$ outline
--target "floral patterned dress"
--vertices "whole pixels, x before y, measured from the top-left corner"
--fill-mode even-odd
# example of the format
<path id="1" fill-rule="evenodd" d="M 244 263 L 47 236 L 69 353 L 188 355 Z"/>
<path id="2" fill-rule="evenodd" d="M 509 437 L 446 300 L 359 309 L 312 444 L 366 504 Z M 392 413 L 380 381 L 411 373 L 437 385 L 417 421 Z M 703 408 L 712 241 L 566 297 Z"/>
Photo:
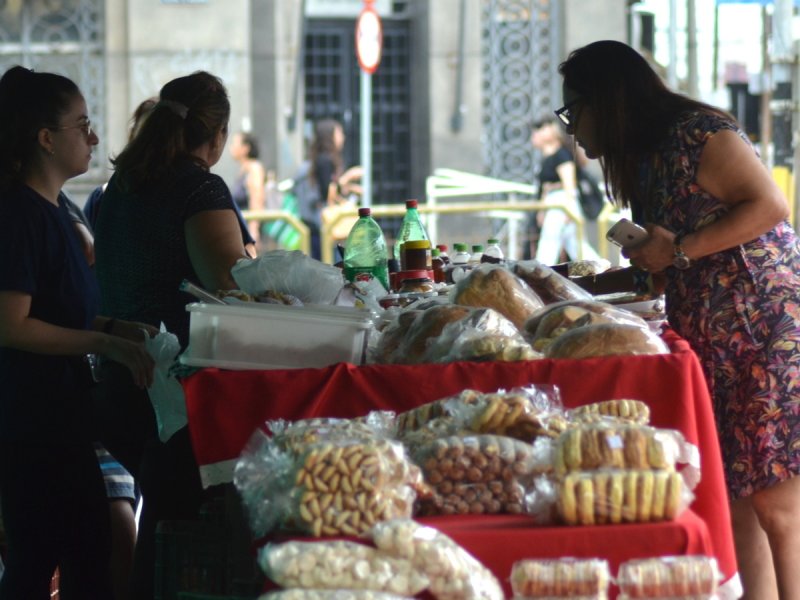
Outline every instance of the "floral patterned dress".
<path id="1" fill-rule="evenodd" d="M 729 492 L 732 500 L 750 495 L 800 473 L 800 242 L 789 222 L 783 222 L 753 241 L 700 259 L 685 271 L 667 268 L 667 312 L 670 325 L 690 343 L 702 363 L 713 401 Z M 718 131 L 728 129 L 744 135 L 734 122 L 718 115 L 694 111 L 680 119 L 654 166 L 650 165 L 648 178 L 653 202 L 647 220 L 658 223 L 678 234 L 687 234 L 719 219 L 728 208 L 698 186 L 696 178 L 700 157 L 707 140 Z"/>

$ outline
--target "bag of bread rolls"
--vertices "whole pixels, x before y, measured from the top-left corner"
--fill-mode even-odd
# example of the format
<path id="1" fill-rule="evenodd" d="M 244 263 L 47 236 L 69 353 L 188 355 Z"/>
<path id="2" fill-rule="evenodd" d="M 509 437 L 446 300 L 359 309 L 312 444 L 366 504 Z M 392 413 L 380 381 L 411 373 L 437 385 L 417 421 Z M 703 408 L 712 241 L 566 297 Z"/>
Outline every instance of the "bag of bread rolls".
<path id="1" fill-rule="evenodd" d="M 308 589 L 351 590 L 367 590 L 412 596 L 426 589 L 429 585 L 428 577 L 416 569 L 408 559 L 392 556 L 360 543 L 347 541 L 307 542 L 292 541 L 280 544 L 269 544 L 260 549 L 257 560 L 265 574 L 274 582 L 282 587 Z"/>
<path id="2" fill-rule="evenodd" d="M 614 323 L 635 325 L 641 327 L 647 327 L 647 323 L 640 317 L 629 311 L 623 310 L 606 303 L 586 300 L 568 300 L 547 305 L 534 313 L 525 323 L 522 332 L 531 343 L 536 350 L 542 351 L 551 343 L 561 335 L 575 328 L 604 323 Z"/>
<path id="3" fill-rule="evenodd" d="M 518 328 L 522 328 L 525 322 L 535 311 L 543 306 L 544 302 L 525 282 L 503 266 L 488 263 L 484 263 L 460 280 L 452 291 L 450 298 L 453 303 L 467 306 L 491 308 L 499 312 L 509 320 Z"/>
<path id="4" fill-rule="evenodd" d="M 515 562 L 512 566 L 510 581 L 514 597 L 519 599 L 536 598 L 580 598 L 603 599 L 607 598 L 609 585 L 611 579 L 608 561 L 599 558 L 589 559 L 563 558 L 559 559 L 525 559 Z"/>
<path id="5" fill-rule="evenodd" d="M 414 568 L 426 576 L 430 580 L 429 593 L 439 600 L 502 600 L 504 596 L 500 583 L 492 573 L 470 554 L 450 538 L 433 528 L 421 525 L 409 519 L 394 519 L 377 524 L 370 533 L 373 542 L 377 548 L 388 555 L 409 560 Z"/>
<path id="6" fill-rule="evenodd" d="M 621 593 L 620 598 L 638 599 L 643 598 L 700 598 L 705 599 L 716 598 L 718 584 L 722 577 L 715 558 L 701 555 L 692 556 L 667 556 L 633 560 L 622 563 L 618 568 L 617 582 Z"/>
<path id="7" fill-rule="evenodd" d="M 389 364 L 400 358 L 398 351 L 404 339 L 416 318 L 424 312 L 420 310 L 404 310 L 398 312 L 394 318 L 386 325 L 383 327 L 377 336 L 377 341 L 368 347 L 367 355 L 369 363 L 378 364 Z"/>
<path id="8" fill-rule="evenodd" d="M 588 300 L 593 299 L 591 294 L 567 278 L 559 274 L 550 267 L 532 259 L 517 262 L 512 265 L 512 272 L 524 281 L 546 304 L 566 300 L 575 300 L 579 299 Z"/>
<path id="9" fill-rule="evenodd" d="M 586 326 L 570 330 L 561 335 L 545 348 L 544 355 L 548 358 L 565 358 L 580 359 L 604 356 L 623 355 L 667 354 L 670 352 L 665 342 L 648 328 L 629 325 L 607 323 Z"/>
<path id="10" fill-rule="evenodd" d="M 468 307 L 449 304 L 439 304 L 421 312 L 409 325 L 394 353 L 390 357 L 388 362 L 398 364 L 416 364 L 424 362 L 432 362 L 426 358 L 429 348 L 438 338 L 449 324 L 457 323 L 470 316 L 473 310 Z"/>
<path id="11" fill-rule="evenodd" d="M 604 469 L 593 471 L 576 471 L 568 473 L 557 481 L 557 510 L 566 525 L 592 525 L 654 522 L 675 519 L 692 501 L 694 497 L 679 474 L 673 471 L 636 469 Z"/>

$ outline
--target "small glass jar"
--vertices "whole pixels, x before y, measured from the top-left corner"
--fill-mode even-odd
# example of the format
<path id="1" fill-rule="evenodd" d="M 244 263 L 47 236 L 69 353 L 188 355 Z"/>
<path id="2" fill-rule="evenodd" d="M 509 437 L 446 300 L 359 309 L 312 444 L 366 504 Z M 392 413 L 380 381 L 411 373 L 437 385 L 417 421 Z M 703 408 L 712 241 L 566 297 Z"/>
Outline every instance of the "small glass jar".
<path id="1" fill-rule="evenodd" d="M 399 292 L 401 294 L 414 292 L 419 293 L 434 292 L 434 283 L 430 278 L 426 277 L 420 278 L 412 278 L 403 280 Z"/>
<path id="2" fill-rule="evenodd" d="M 429 240 L 410 240 L 402 244 L 401 251 L 401 269 L 405 271 L 416 270 L 430 270 L 432 267 L 431 244 Z"/>

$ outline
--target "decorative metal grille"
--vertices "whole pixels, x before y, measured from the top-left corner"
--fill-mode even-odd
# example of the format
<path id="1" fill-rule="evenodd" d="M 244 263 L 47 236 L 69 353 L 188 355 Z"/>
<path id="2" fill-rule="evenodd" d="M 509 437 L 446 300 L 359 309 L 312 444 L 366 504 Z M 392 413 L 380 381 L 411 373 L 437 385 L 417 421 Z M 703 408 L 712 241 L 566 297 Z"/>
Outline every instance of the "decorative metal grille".
<path id="1" fill-rule="evenodd" d="M 530 145 L 531 121 L 553 113 L 560 97 L 557 75 L 558 49 L 560 45 L 558 21 L 559 0 L 484 0 L 482 5 L 483 49 L 484 163 L 490 176 L 521 182 L 531 182 L 538 167 L 539 157 Z"/>
<path id="2" fill-rule="evenodd" d="M 4 72 L 13 65 L 21 65 L 38 71 L 53 72 L 69 77 L 79 85 L 88 105 L 93 127 L 98 133 L 101 142 L 93 154 L 89 176 L 97 179 L 105 178 L 106 150 L 104 141 L 105 119 L 105 74 L 103 50 L 104 38 L 104 0 L 6 0 L 0 3 L 0 71 Z"/>
<path id="3" fill-rule="evenodd" d="M 411 162 L 410 107 L 410 63 L 409 30 L 408 21 L 401 19 L 384 19 L 383 48 L 380 67 L 373 77 L 372 128 L 373 152 L 373 203 L 403 203 L 409 196 Z M 321 118 L 335 118 L 342 122 L 346 134 L 345 161 L 347 165 L 358 164 L 360 155 L 360 72 L 353 50 L 354 21 L 350 20 L 323 20 L 311 19 L 309 23 L 306 37 L 304 71 L 306 132 L 310 135 L 313 122 Z"/>

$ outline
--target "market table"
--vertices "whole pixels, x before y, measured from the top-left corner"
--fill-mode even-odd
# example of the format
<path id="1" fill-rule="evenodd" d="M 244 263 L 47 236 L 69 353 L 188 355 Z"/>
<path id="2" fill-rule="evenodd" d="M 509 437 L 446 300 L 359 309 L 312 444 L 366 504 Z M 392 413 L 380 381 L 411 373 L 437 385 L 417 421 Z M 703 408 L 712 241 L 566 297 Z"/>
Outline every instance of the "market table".
<path id="1" fill-rule="evenodd" d="M 535 383 L 557 384 L 566 408 L 616 398 L 637 398 L 650 404 L 652 425 L 680 430 L 688 441 L 699 447 L 702 475 L 691 510 L 707 524 L 711 545 L 729 589 L 735 590 L 739 585 L 722 464 L 708 389 L 698 360 L 686 342 L 668 330 L 663 335 L 673 352 L 663 355 L 610 357 L 576 360 L 565 359 L 510 362 L 460 362 L 444 364 L 358 366 L 342 363 L 319 369 L 233 371 L 205 368 L 183 380 L 192 442 L 205 486 L 230 482 L 235 461 L 254 430 L 268 420 L 319 417 L 357 417 L 379 408 L 399 412 L 470 388 L 487 392 Z M 473 517 L 474 521 L 493 528 L 498 517 Z M 558 528 L 565 537 L 590 528 Z M 534 527 L 529 527 L 532 548 Z"/>

